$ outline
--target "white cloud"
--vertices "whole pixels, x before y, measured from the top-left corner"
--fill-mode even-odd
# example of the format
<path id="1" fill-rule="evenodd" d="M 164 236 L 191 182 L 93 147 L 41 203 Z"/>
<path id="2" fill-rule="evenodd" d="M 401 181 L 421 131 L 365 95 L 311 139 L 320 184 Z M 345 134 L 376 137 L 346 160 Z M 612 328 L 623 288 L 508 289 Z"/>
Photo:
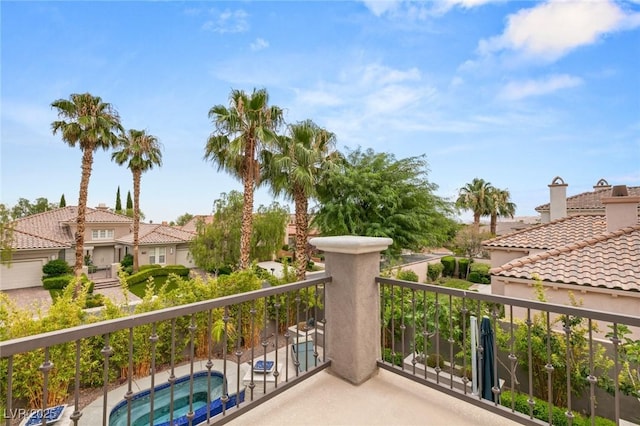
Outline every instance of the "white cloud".
<path id="1" fill-rule="evenodd" d="M 419 81 L 421 77 L 420 72 L 416 67 L 412 68 L 406 71 L 398 70 L 377 64 L 370 64 L 356 71 L 362 76 L 360 80 L 361 84 L 372 85 L 381 85 L 398 83 L 406 81 Z"/>
<path id="2" fill-rule="evenodd" d="M 471 8 L 481 6 L 488 3 L 504 1 L 507 0 L 433 0 L 428 2 L 411 0 L 362 0 L 365 5 L 375 16 L 380 17 L 384 15 L 392 15 L 393 17 L 412 20 L 422 20 L 430 16 L 436 16 L 444 14 L 454 7 Z"/>
<path id="3" fill-rule="evenodd" d="M 220 12 L 213 10 L 210 13 L 214 15 L 214 19 L 205 22 L 202 27 L 203 30 L 210 31 L 222 34 L 227 33 L 237 33 L 246 32 L 249 28 L 249 24 L 247 20 L 248 15 L 244 10 L 240 9 L 233 11 L 227 10 Z"/>
<path id="4" fill-rule="evenodd" d="M 533 96 L 537 96 L 549 94 L 559 90 L 578 86 L 583 83 L 582 79 L 564 74 L 562 75 L 555 75 L 539 80 L 529 80 L 509 83 L 504 87 L 500 93 L 501 98 L 509 100 L 517 100 Z"/>
<path id="5" fill-rule="evenodd" d="M 553 61 L 578 47 L 595 43 L 604 35 L 613 32 L 636 27 L 640 25 L 640 14 L 627 14 L 617 5 L 610 1 L 573 1 L 551 0 L 543 4 L 527 9 L 523 9 L 508 17 L 507 24 L 503 34 L 489 39 L 480 41 L 478 49 L 481 54 L 489 54 L 496 51 L 509 50 L 522 52 L 526 56 Z"/>
<path id="6" fill-rule="evenodd" d="M 251 50 L 256 51 L 262 50 L 268 48 L 269 46 L 269 42 L 261 38 L 257 38 L 254 42 L 250 44 L 250 46 Z"/>
<path id="7" fill-rule="evenodd" d="M 388 12 L 392 11 L 396 9 L 401 0 L 362 0 L 365 5 L 374 15 L 379 17 Z"/>

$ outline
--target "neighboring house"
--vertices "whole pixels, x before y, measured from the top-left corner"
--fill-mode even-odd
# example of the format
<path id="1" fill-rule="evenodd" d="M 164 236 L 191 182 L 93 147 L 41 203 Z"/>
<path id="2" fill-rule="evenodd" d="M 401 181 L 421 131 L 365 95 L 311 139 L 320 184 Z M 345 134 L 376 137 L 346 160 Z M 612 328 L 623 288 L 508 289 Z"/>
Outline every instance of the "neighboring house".
<path id="1" fill-rule="evenodd" d="M 566 184 L 557 182 L 557 177 L 550 186 L 551 203 L 540 207 L 538 211 L 552 212 L 551 217 L 560 216 L 549 222 L 528 229 L 485 241 L 482 246 L 491 254 L 491 279 L 492 293 L 514 297 L 533 299 L 536 293 L 531 288 L 537 277 L 547 289 L 546 295 L 551 303 L 569 304 L 571 292 L 587 308 L 632 315 L 640 313 L 640 223 L 638 216 L 640 196 L 632 195 L 626 186 L 598 187 L 592 193 L 561 199 L 556 191 L 566 191 Z M 569 214 L 569 205 L 573 210 L 573 216 Z M 555 204 L 560 199 L 560 208 Z"/>
<path id="2" fill-rule="evenodd" d="M 17 219 L 14 223 L 14 236 L 12 261 L 8 264 L 0 264 L 0 291 L 41 285 L 42 267 L 49 261 L 55 259 L 64 259 L 73 266 L 75 260 L 75 241 L 74 236 L 76 228 L 77 206 L 69 206 Z M 114 213 L 102 204 L 98 208 L 87 208 L 84 248 L 85 255 L 89 255 L 94 266 L 101 269 L 111 268 L 112 264 L 120 262 L 125 255 L 133 251 L 133 221 L 130 217 Z M 187 255 L 189 242 L 195 234 L 165 225 L 156 225 L 140 224 L 139 263 L 181 264 L 192 266 Z"/>
<path id="3" fill-rule="evenodd" d="M 294 249 L 296 245 L 296 221 L 295 214 L 290 214 L 288 222 L 286 226 L 286 231 L 284 239 L 284 244 L 289 245 L 290 249 Z M 308 239 L 316 237 L 320 235 L 319 231 L 316 227 L 310 226 L 308 228 Z M 314 218 L 309 214 L 308 219 L 309 226 Z"/>

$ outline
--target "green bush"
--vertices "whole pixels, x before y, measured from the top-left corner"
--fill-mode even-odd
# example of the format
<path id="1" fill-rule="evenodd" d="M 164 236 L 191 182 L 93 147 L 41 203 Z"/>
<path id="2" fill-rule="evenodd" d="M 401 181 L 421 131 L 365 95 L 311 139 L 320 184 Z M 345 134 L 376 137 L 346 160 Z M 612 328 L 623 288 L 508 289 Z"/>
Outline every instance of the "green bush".
<path id="1" fill-rule="evenodd" d="M 120 263 L 123 269 L 129 267 L 133 265 L 133 256 L 132 254 L 129 254 L 125 255 Z"/>
<path id="2" fill-rule="evenodd" d="M 188 276 L 189 272 L 189 269 L 181 265 L 168 265 L 164 267 L 151 265 L 143 265 L 146 266 L 152 266 L 148 268 L 142 269 L 138 273 L 131 275 L 127 278 L 127 282 L 129 286 L 141 283 L 147 281 L 149 277 L 163 276 L 167 276 L 170 274 L 175 274 L 184 277 Z"/>
<path id="3" fill-rule="evenodd" d="M 514 410 L 529 416 L 529 405 L 528 403 L 529 395 L 525 394 L 513 394 L 509 391 L 503 391 L 500 395 L 500 404 L 509 408 L 514 400 Z M 533 397 L 534 402 L 533 411 L 533 417 L 548 423 L 548 402 Z M 556 426 L 565 426 L 569 423 L 565 414 L 566 408 L 553 406 L 552 411 L 552 424 Z M 573 425 L 578 426 L 588 426 L 591 424 L 590 417 L 586 417 L 574 411 Z M 615 422 L 606 418 L 595 416 L 595 424 L 601 426 L 614 426 Z"/>
<path id="4" fill-rule="evenodd" d="M 56 277 L 72 273 L 72 269 L 70 265 L 63 259 L 56 259 L 48 262 L 42 268 L 42 272 L 48 277 Z"/>
<path id="5" fill-rule="evenodd" d="M 456 262 L 456 258 L 452 256 L 445 256 L 441 258 L 441 262 L 444 268 L 443 271 L 443 276 L 448 277 L 453 277 L 454 271 L 455 273 Z"/>
<path id="6" fill-rule="evenodd" d="M 43 279 L 43 287 L 47 290 L 61 290 L 65 289 L 70 282 L 75 278 L 75 275 L 71 274 L 55 277 L 51 277 Z M 86 286 L 88 283 L 88 292 L 89 294 L 93 293 L 94 287 L 95 284 L 84 274 L 81 277 L 82 286 Z"/>
<path id="7" fill-rule="evenodd" d="M 140 265 L 139 267 L 139 271 L 143 271 L 148 269 L 161 268 L 162 268 L 162 265 L 156 264 L 148 264 L 144 265 Z"/>
<path id="8" fill-rule="evenodd" d="M 490 283 L 490 275 L 489 273 L 490 265 L 483 263 L 473 263 L 470 268 L 471 272 L 469 273 L 468 280 L 475 283 L 488 284 Z"/>
<path id="9" fill-rule="evenodd" d="M 462 258 L 458 259 L 458 274 L 459 278 L 464 279 L 466 278 L 468 268 L 470 263 L 473 263 L 467 258 Z"/>
<path id="10" fill-rule="evenodd" d="M 397 366 L 402 366 L 403 362 L 402 353 L 395 352 L 395 356 L 392 357 L 391 348 L 384 348 L 383 351 L 383 360 Z"/>
<path id="11" fill-rule="evenodd" d="M 444 267 L 442 263 L 435 263 L 433 264 L 428 264 L 427 269 L 427 275 L 429 279 L 431 282 L 435 282 L 441 275 L 444 269 Z"/>
<path id="12" fill-rule="evenodd" d="M 408 270 L 399 270 L 396 275 L 397 279 L 407 281 L 416 282 L 420 281 L 418 276 L 414 271 Z"/>

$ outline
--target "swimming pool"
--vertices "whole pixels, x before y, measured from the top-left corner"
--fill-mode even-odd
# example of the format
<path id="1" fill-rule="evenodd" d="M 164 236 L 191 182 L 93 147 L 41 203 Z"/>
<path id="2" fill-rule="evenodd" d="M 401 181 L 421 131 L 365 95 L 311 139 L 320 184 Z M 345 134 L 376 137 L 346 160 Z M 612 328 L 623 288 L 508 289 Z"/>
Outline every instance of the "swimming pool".
<path id="1" fill-rule="evenodd" d="M 197 424 L 206 420 L 207 416 L 207 400 L 211 401 L 209 405 L 210 416 L 212 417 L 222 412 L 222 404 L 219 398 L 222 396 L 224 376 L 218 372 L 211 372 L 211 389 L 210 398 L 208 398 L 208 390 L 209 372 L 202 371 L 194 374 L 193 391 L 193 410 L 195 414 L 193 424 Z M 176 379 L 173 388 L 173 425 L 185 425 L 189 423 L 186 415 L 189 410 L 190 374 Z M 154 388 L 154 426 L 168 426 L 170 419 L 171 386 L 168 382 Z M 131 401 L 131 426 L 137 426 L 149 425 L 150 413 L 150 389 L 133 394 Z M 127 425 L 128 413 L 127 400 L 122 400 L 111 411 L 109 417 L 109 426 L 122 426 Z M 230 395 L 226 408 L 235 406 L 238 395 Z M 244 390 L 242 390 L 238 398 L 241 403 L 244 399 Z"/>

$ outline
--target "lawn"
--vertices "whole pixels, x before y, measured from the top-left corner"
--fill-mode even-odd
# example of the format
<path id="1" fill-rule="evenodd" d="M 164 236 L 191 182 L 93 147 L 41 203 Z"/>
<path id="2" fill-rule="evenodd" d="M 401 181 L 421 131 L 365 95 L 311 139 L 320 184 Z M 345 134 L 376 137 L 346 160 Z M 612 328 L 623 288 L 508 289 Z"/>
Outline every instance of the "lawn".
<path id="1" fill-rule="evenodd" d="M 145 294 L 147 283 L 146 281 L 129 286 L 129 291 L 139 297 L 143 299 Z M 154 289 L 155 294 L 159 293 L 161 287 L 164 285 L 168 278 L 168 276 L 156 276 L 153 281 Z M 167 290 L 171 290 L 177 287 L 177 283 L 173 280 L 167 285 Z"/>

